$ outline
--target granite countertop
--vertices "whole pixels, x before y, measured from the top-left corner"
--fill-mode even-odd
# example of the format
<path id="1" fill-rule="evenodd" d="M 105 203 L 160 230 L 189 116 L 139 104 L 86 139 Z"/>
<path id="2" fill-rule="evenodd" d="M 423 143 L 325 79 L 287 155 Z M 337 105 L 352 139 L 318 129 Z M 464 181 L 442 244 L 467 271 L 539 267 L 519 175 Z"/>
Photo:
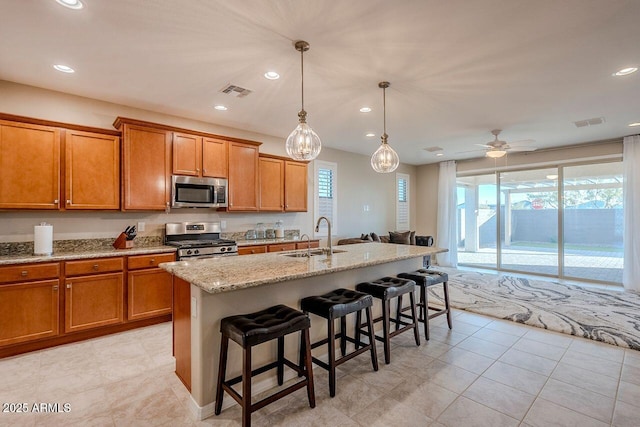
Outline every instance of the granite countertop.
<path id="1" fill-rule="evenodd" d="M 0 256 L 0 265 L 17 264 L 43 262 L 51 262 L 78 259 L 85 259 L 131 255 L 139 255 L 159 253 L 168 253 L 177 252 L 175 247 L 159 245 L 159 246 L 136 247 L 129 249 L 107 249 L 109 248 L 62 251 L 54 251 L 54 254 L 50 256 L 28 255 L 24 254 Z"/>
<path id="2" fill-rule="evenodd" d="M 290 238 L 284 237 L 286 238 L 262 239 L 256 239 L 246 240 L 240 239 L 236 240 L 237 245 L 238 247 L 260 245 L 276 244 L 291 243 L 305 243 L 306 239 L 301 240 L 299 239 Z M 311 242 L 315 241 L 319 241 L 319 239 L 310 239 Z"/>
<path id="3" fill-rule="evenodd" d="M 307 250 L 249 255 L 234 257 L 220 257 L 200 260 L 163 263 L 158 266 L 212 294 L 242 289 L 289 280 L 309 277 L 419 257 L 447 251 L 441 248 L 420 246 L 372 243 L 345 245 L 333 249 L 342 251 L 331 256 L 323 255 L 300 258 L 288 257 L 283 254 L 295 252 L 303 252 Z"/>

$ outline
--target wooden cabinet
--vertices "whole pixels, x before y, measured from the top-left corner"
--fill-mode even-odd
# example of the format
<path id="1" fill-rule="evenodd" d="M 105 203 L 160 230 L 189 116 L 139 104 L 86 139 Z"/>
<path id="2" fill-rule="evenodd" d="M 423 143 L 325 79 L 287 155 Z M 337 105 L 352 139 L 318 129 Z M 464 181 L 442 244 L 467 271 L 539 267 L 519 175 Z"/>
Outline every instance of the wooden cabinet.
<path id="1" fill-rule="evenodd" d="M 65 130 L 65 209 L 119 209 L 120 205 L 120 144 L 119 137 L 110 135 L 71 130 Z"/>
<path id="2" fill-rule="evenodd" d="M 227 178 L 228 176 L 228 142 L 222 139 L 203 137 L 202 142 L 202 177 Z"/>
<path id="3" fill-rule="evenodd" d="M 123 167 L 122 190 L 122 210 L 164 210 L 169 208 L 170 197 L 171 159 L 171 134 L 165 130 L 129 124 L 117 119 L 116 124 L 121 129 L 123 137 L 122 162 Z"/>
<path id="4" fill-rule="evenodd" d="M 124 319 L 123 312 L 124 286 L 122 269 L 123 261 L 122 257 L 108 258 L 65 262 L 65 272 L 66 276 L 65 285 L 65 332 L 67 333 L 122 323 Z M 91 274 L 97 272 L 120 270 L 119 272 L 102 274 Z"/>
<path id="5" fill-rule="evenodd" d="M 54 127 L 4 121 L 0 121 L 0 208 L 39 209 L 59 209 L 60 187 L 60 130 Z"/>
<path id="6" fill-rule="evenodd" d="M 184 133 L 173 132 L 173 174 L 201 177 L 227 178 L 228 161 L 227 148 L 227 140 L 198 136 Z"/>
<path id="7" fill-rule="evenodd" d="M 257 211 L 259 206 L 259 186 L 258 145 L 243 143 L 233 141 L 229 143 L 229 171 L 228 186 L 229 202 L 228 211 Z"/>
<path id="8" fill-rule="evenodd" d="M 284 243 L 282 244 L 272 244 L 268 245 L 268 249 L 267 247 L 268 252 L 273 252 L 286 251 L 295 250 L 296 248 L 296 243 Z"/>
<path id="9" fill-rule="evenodd" d="M 319 248 L 319 240 L 311 240 L 308 244 L 305 240 L 305 242 L 300 242 L 296 243 L 296 249 L 318 248 Z"/>
<path id="10" fill-rule="evenodd" d="M 0 267 L 0 346 L 10 345 L 52 337 L 59 335 L 59 263 L 47 263 L 43 264 L 31 264 Z"/>
<path id="11" fill-rule="evenodd" d="M 173 276 L 173 299 L 174 303 L 173 314 L 173 352 L 176 362 L 176 368 L 175 373 L 187 388 L 191 392 L 191 307 L 190 284 L 183 280 Z"/>
<path id="12" fill-rule="evenodd" d="M 259 160 L 259 173 L 260 202 L 259 209 L 262 211 L 271 211 L 302 212 L 307 211 L 307 163 L 299 162 L 289 160 L 276 156 L 261 154 Z"/>
<path id="13" fill-rule="evenodd" d="M 284 190 L 285 168 L 285 161 L 278 159 L 269 157 L 259 156 L 259 163 L 260 203 L 259 207 L 260 211 L 283 211 L 285 206 L 285 194 Z"/>
<path id="14" fill-rule="evenodd" d="M 128 258 L 128 267 L 129 271 L 127 283 L 128 291 L 128 320 L 136 320 L 172 313 L 172 275 L 156 266 L 162 262 L 169 262 L 175 259 L 174 254 L 158 254 L 151 255 L 132 256 Z"/>
<path id="15" fill-rule="evenodd" d="M 255 246 L 239 247 L 238 250 L 238 255 L 246 255 L 253 254 L 266 253 L 267 251 L 267 245 L 257 245 Z"/>

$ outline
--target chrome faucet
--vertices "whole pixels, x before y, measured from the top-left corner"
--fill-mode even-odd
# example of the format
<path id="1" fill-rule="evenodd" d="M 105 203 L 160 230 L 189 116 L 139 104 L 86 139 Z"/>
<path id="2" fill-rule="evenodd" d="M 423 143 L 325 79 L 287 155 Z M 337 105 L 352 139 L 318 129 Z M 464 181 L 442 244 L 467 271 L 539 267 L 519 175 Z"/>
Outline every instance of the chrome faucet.
<path id="1" fill-rule="evenodd" d="M 331 228 L 331 224 L 330 220 L 326 217 L 325 216 L 321 216 L 318 220 L 315 229 L 316 232 L 319 232 L 319 228 L 320 224 L 323 219 L 327 222 L 328 232 L 327 246 L 328 245 L 327 251 L 327 255 L 332 255 L 332 241 Z"/>
<path id="2" fill-rule="evenodd" d="M 307 241 L 307 257 L 310 258 L 311 258 L 311 253 L 310 249 L 311 249 L 310 243 L 310 239 L 309 235 L 305 233 L 301 237 L 300 235 L 300 240 L 302 240 L 306 235 Z"/>

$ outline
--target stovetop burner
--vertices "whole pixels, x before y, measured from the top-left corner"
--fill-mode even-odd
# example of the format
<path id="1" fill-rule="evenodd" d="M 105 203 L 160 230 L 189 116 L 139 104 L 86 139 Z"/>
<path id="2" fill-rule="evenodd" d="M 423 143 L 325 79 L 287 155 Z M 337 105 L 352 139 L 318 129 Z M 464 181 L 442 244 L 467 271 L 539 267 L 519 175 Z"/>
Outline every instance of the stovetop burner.
<path id="1" fill-rule="evenodd" d="M 210 247 L 223 246 L 234 245 L 237 243 L 233 240 L 217 239 L 198 239 L 196 240 L 184 240 L 168 241 L 167 244 L 173 246 L 182 248 L 193 247 Z"/>
<path id="2" fill-rule="evenodd" d="M 220 224 L 216 222 L 204 223 L 189 223 L 167 223 L 165 226 L 165 244 L 177 247 L 178 260 L 220 256 L 237 255 L 237 246 L 235 241 L 220 238 Z"/>

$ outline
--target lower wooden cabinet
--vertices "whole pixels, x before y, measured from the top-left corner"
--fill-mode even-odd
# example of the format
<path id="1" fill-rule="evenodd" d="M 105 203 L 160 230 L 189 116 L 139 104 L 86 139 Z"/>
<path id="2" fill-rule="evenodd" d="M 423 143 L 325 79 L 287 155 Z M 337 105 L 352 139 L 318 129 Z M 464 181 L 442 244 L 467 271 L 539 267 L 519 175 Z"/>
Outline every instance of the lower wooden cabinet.
<path id="1" fill-rule="evenodd" d="M 123 301 L 124 297 L 123 278 L 123 273 L 111 273 L 67 278 L 65 285 L 65 332 L 73 332 L 115 324 L 123 323 Z"/>
<path id="2" fill-rule="evenodd" d="M 272 244 L 268 246 L 268 252 L 273 252 L 286 251 L 295 250 L 296 248 L 296 244 L 294 243 L 285 243 L 281 244 Z"/>
<path id="3" fill-rule="evenodd" d="M 172 276 L 164 270 L 158 268 L 128 272 L 128 320 L 136 320 L 166 314 L 170 314 L 172 310 Z"/>
<path id="4" fill-rule="evenodd" d="M 174 277 L 173 280 L 173 298 L 174 302 L 173 317 L 173 354 L 176 360 L 176 374 L 187 388 L 191 392 L 191 307 L 190 284 L 184 280 Z"/>
<path id="5" fill-rule="evenodd" d="M 238 249 L 238 255 L 243 255 L 265 253 L 267 252 L 267 245 L 258 245 L 254 246 L 240 247 Z"/>
<path id="6" fill-rule="evenodd" d="M 0 285 L 0 346 L 15 344 L 45 338 L 57 336 L 59 332 L 59 279 L 23 283 Z"/>

